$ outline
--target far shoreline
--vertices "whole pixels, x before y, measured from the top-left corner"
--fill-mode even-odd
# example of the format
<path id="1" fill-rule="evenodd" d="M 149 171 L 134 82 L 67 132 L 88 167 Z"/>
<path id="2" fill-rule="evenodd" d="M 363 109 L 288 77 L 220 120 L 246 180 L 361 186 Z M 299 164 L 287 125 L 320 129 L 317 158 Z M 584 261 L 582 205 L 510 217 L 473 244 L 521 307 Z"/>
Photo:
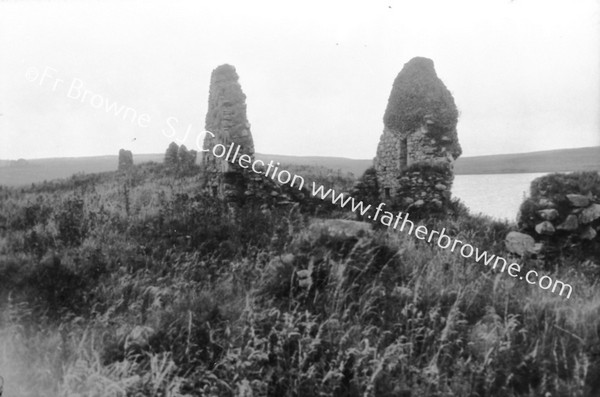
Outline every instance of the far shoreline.
<path id="1" fill-rule="evenodd" d="M 465 157 L 460 157 L 454 164 L 455 175 L 489 175 L 566 172 L 589 171 L 600 171 L 600 146 L 511 154 L 505 154 Z M 11 160 L 0 160 L 0 185 L 14 187 L 23 186 L 50 180 L 68 178 L 75 174 L 82 173 L 86 174 L 93 173 L 116 171 L 119 157 L 115 155 Z M 310 166 L 346 173 L 352 173 L 355 178 L 359 178 L 372 164 L 372 159 L 354 159 L 339 157 L 309 156 L 295 156 L 255 153 L 256 158 L 276 161 L 283 165 Z M 150 162 L 162 162 L 165 155 L 161 153 L 147 154 L 133 154 L 135 164 Z"/>

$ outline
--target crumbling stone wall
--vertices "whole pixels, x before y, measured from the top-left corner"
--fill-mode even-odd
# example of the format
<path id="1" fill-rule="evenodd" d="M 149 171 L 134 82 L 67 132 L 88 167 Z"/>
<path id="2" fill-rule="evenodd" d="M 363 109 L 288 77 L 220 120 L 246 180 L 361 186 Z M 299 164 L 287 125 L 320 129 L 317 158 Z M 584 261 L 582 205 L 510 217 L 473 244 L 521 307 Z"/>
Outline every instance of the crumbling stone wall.
<path id="1" fill-rule="evenodd" d="M 548 257 L 553 257 L 569 251 L 586 256 L 600 257 L 600 175 L 596 172 L 580 172 L 568 174 L 549 174 L 536 179 L 531 183 L 530 196 L 521 205 L 518 218 L 518 224 L 521 231 L 533 237 L 542 247 L 541 253 Z"/>
<path id="2" fill-rule="evenodd" d="M 205 130 L 211 132 L 206 134 L 202 148 L 209 151 L 203 153 L 202 162 L 205 186 L 211 193 L 227 202 L 234 215 L 241 206 L 258 206 L 267 212 L 274 208 L 296 207 L 298 203 L 302 203 L 301 210 L 312 214 L 330 211 L 337 206 L 325 201 L 312 197 L 308 189 L 280 183 L 265 174 L 265 167 L 258 165 L 258 172 L 240 167 L 238 161 L 227 161 L 228 156 L 217 157 L 212 153 L 214 145 L 222 145 L 228 149 L 233 143 L 234 149 L 228 159 L 239 158 L 244 154 L 250 156 L 250 162 L 254 162 L 254 144 L 246 114 L 246 97 L 241 88 L 238 74 L 232 65 L 221 65 L 212 71 L 209 95 L 209 103 L 206 119 Z M 218 154 L 222 151 L 218 148 Z"/>
<path id="3" fill-rule="evenodd" d="M 205 129 L 215 135 L 206 134 L 202 149 L 210 151 L 204 153 L 202 161 L 205 177 L 205 187 L 211 191 L 214 195 L 225 198 L 229 201 L 240 201 L 246 188 L 246 179 L 242 168 L 226 160 L 224 156 L 220 158 L 213 156 L 211 152 L 214 145 L 221 144 L 227 148 L 233 143 L 236 148 L 240 147 L 239 155 L 246 154 L 254 159 L 254 144 L 246 114 L 246 97 L 241 88 L 238 74 L 233 66 L 225 64 L 213 70 L 210 84 L 208 109 L 205 122 Z"/>
<path id="4" fill-rule="evenodd" d="M 417 215 L 418 212 L 428 213 L 442 210 L 450 198 L 450 191 L 447 183 L 453 179 L 452 171 L 445 163 L 421 162 L 410 164 L 399 179 L 400 185 L 397 191 L 400 207 L 408 211 L 413 215 Z"/>
<path id="5" fill-rule="evenodd" d="M 393 200 L 404 199 L 403 194 L 416 195 L 428 200 L 449 198 L 448 193 L 441 196 L 427 194 L 438 185 L 443 185 L 448 192 L 451 187 L 453 178 L 452 165 L 462 152 L 457 136 L 456 128 L 458 113 L 453 97 L 435 72 L 433 61 L 426 58 L 416 57 L 407 63 L 395 79 L 384 116 L 384 130 L 379 142 L 374 163 L 378 178 L 380 195 L 383 200 Z M 415 178 L 405 175 L 412 165 L 421 163 L 437 164 L 447 168 L 449 172 L 443 171 L 430 181 L 432 185 L 416 182 L 415 186 L 404 186 Z M 416 202 L 422 198 L 409 197 Z"/>
<path id="6" fill-rule="evenodd" d="M 452 164 L 458 156 L 452 153 L 443 142 L 452 142 L 454 138 L 449 134 L 437 138 L 432 132 L 432 125 L 426 121 L 424 124 L 407 136 L 407 151 L 408 155 L 407 164 L 409 166 L 414 163 L 420 162 L 443 163 Z"/>
<path id="7" fill-rule="evenodd" d="M 119 153 L 118 162 L 118 171 L 126 171 L 132 168 L 134 163 L 133 162 L 133 156 L 131 151 L 123 149 L 120 149 Z"/>
<path id="8" fill-rule="evenodd" d="M 179 146 L 176 142 L 171 142 L 167 149 L 165 153 L 164 161 L 164 165 L 169 169 L 175 170 L 177 168 L 178 160 L 178 156 Z"/>
<path id="9" fill-rule="evenodd" d="M 173 175 L 182 176 L 192 175 L 196 169 L 196 162 L 197 152 L 194 150 L 188 150 L 186 146 L 182 144 L 181 146 L 174 142 L 171 142 L 165 153 L 164 164 L 167 171 Z"/>
<path id="10" fill-rule="evenodd" d="M 374 167 L 369 167 L 354 185 L 350 192 L 350 196 L 356 200 L 361 201 L 366 204 L 374 204 L 379 202 L 379 184 L 376 171 Z M 363 215 L 355 213 L 356 218 L 360 220 L 370 219 L 373 215 L 373 208 L 371 207 L 369 211 Z"/>
<path id="11" fill-rule="evenodd" d="M 396 195 L 396 191 L 399 186 L 398 178 L 406 166 L 407 162 L 402 160 L 407 157 L 406 141 L 404 135 L 398 132 L 394 132 L 386 127 L 380 139 L 377 150 L 377 155 L 375 159 L 374 164 L 377 176 L 380 197 L 384 199 L 388 199 Z"/>

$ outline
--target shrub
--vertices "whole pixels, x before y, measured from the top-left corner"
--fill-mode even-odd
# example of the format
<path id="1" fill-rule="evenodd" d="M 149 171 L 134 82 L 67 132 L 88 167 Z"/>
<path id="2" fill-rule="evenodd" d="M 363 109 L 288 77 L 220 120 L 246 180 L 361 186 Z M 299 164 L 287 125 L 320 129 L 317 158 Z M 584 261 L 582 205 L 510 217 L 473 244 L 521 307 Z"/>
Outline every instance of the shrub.
<path id="1" fill-rule="evenodd" d="M 87 282 L 73 270 L 62 263 L 61 259 L 55 254 L 49 254 L 39 262 L 39 265 L 33 267 L 26 281 L 26 290 L 30 289 L 35 301 L 39 304 L 50 309 L 50 313 L 56 315 L 63 314 L 65 309 L 77 312 L 81 312 L 84 308 L 84 306 L 81 298 Z"/>
<path id="2" fill-rule="evenodd" d="M 380 200 L 378 179 L 376 171 L 374 167 L 369 167 L 363 174 L 352 190 L 351 195 L 356 201 L 362 201 L 365 205 L 369 204 L 373 205 L 378 204 Z M 357 217 L 362 220 L 373 213 L 363 215 L 357 214 Z"/>
<path id="3" fill-rule="evenodd" d="M 59 238 L 67 245 L 79 245 L 87 233 L 86 222 L 83 199 L 79 197 L 72 197 L 62 202 L 61 207 L 55 216 L 59 234 Z"/>

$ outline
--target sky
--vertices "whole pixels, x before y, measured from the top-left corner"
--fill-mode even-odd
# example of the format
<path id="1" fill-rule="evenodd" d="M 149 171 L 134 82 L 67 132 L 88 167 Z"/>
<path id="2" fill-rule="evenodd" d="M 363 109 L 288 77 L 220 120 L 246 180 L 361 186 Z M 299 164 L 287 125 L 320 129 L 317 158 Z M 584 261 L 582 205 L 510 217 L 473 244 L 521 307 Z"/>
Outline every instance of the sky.
<path id="1" fill-rule="evenodd" d="M 438 75 L 452 93 L 459 109 L 458 136 L 465 156 L 526 152 L 600 145 L 600 0 L 542 0 L 288 1 L 58 1 L 0 1 L 0 159 L 116 155 L 121 147 L 137 153 L 162 153 L 172 140 L 194 149 L 202 142 L 211 70 L 224 62 L 235 66 L 247 99 L 247 112 L 257 152 L 266 154 L 326 156 L 373 159 L 383 128 L 383 116 L 394 79 L 408 60 L 418 55 L 433 59 Z"/>

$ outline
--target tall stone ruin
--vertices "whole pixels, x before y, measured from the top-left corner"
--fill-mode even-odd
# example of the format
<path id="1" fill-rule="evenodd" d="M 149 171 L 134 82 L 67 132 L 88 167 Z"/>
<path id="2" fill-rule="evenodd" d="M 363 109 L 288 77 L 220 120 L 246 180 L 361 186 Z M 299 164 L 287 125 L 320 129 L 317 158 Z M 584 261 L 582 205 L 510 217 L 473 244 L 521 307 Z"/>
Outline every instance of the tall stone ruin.
<path id="1" fill-rule="evenodd" d="M 459 157 L 462 151 L 458 141 L 456 128 L 458 113 L 453 97 L 442 81 L 437 76 L 432 59 L 417 57 L 406 63 L 394 81 L 384 116 L 384 130 L 380 139 L 374 164 L 378 181 L 380 197 L 385 201 L 403 199 L 406 206 L 416 202 L 420 206 L 431 200 L 440 208 L 443 201 L 449 198 L 449 193 L 453 178 L 452 166 L 455 159 Z M 424 168 L 430 170 L 435 168 L 436 172 L 429 172 L 426 178 L 421 174 Z"/>
<path id="2" fill-rule="evenodd" d="M 207 132 L 203 144 L 203 151 L 202 163 L 204 174 L 204 188 L 210 191 L 214 196 L 224 200 L 234 215 L 240 206 L 258 204 L 264 210 L 277 207 L 286 208 L 303 202 L 303 208 L 312 213 L 323 204 L 322 200 L 311 200 L 307 188 L 278 182 L 273 176 L 275 171 L 268 175 L 266 164 L 254 164 L 254 143 L 246 113 L 246 97 L 241 88 L 238 75 L 234 67 L 226 64 L 218 67 L 212 72 L 209 96 L 209 103 L 205 126 Z M 243 169 L 235 159 L 240 159 L 243 154 L 249 156 L 252 169 Z M 216 147 L 217 157 L 213 153 L 214 145 L 223 145 L 231 155 L 220 156 L 222 148 Z M 280 164 L 277 162 L 265 162 L 275 168 Z M 233 151 L 228 151 L 233 143 Z"/>
<path id="3" fill-rule="evenodd" d="M 224 156 L 219 158 L 212 154 L 212 149 L 216 144 L 221 144 L 227 148 L 233 143 L 236 149 L 239 145 L 239 155 L 246 154 L 254 159 L 254 144 L 246 114 L 246 97 L 241 88 L 238 74 L 233 66 L 225 64 L 213 70 L 210 84 L 208 109 L 205 122 L 205 129 L 214 135 L 206 134 L 203 145 L 204 153 L 202 161 L 205 175 L 205 187 L 211 191 L 213 195 L 221 197 L 231 202 L 241 198 L 246 188 L 246 181 L 243 170 L 239 165 L 227 161 Z"/>
<path id="4" fill-rule="evenodd" d="M 119 149 L 118 164 L 118 171 L 126 171 L 130 170 L 133 166 L 133 156 L 131 151 L 123 149 Z"/>

